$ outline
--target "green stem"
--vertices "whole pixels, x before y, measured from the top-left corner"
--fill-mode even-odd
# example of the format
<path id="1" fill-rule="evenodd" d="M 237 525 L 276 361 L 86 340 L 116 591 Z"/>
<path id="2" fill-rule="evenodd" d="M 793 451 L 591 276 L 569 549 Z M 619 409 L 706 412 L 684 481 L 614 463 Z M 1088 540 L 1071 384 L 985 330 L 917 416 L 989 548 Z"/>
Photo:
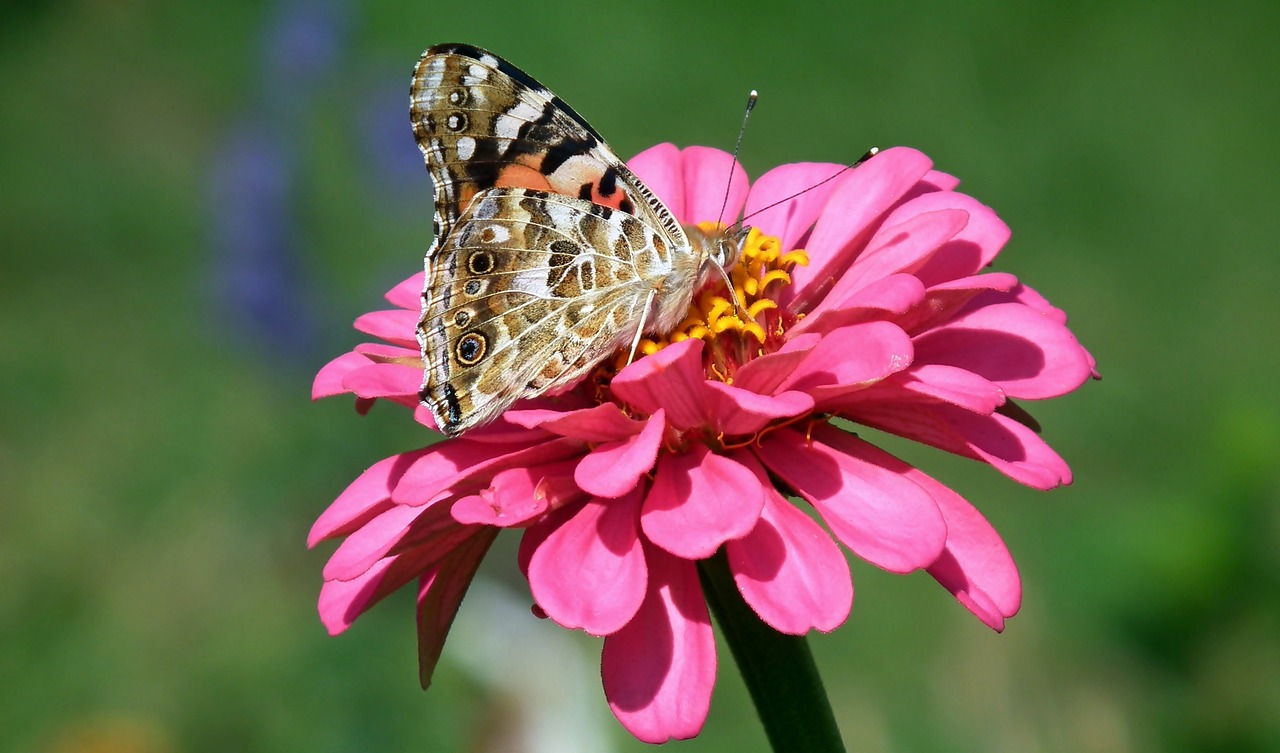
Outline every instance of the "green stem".
<path id="1" fill-rule="evenodd" d="M 712 557 L 699 562 L 699 572 L 709 605 L 737 663 L 774 751 L 813 751 L 819 753 L 844 753 L 845 749 L 817 669 L 805 637 L 779 633 L 764 623 L 743 599 L 733 579 L 725 553 L 722 549 Z"/>

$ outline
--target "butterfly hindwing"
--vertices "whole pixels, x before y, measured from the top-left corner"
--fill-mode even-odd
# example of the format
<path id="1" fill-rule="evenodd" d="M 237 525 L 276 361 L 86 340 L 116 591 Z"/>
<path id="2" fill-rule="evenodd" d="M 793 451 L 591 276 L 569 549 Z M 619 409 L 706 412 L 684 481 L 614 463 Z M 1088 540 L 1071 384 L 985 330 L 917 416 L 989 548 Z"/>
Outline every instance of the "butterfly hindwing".
<path id="1" fill-rule="evenodd" d="M 637 271 L 663 265 L 657 254 L 665 244 L 656 231 L 632 216 L 584 200 L 520 188 L 497 188 L 481 193 L 459 217 L 457 227 L 438 251 L 437 262 L 442 273 L 427 286 L 421 333 L 425 350 L 429 353 L 423 397 L 437 417 L 439 428 L 451 435 L 484 422 L 516 400 L 552 391 L 574 383 L 602 358 L 630 341 L 640 323 L 634 312 L 641 311 L 653 285 Z"/>

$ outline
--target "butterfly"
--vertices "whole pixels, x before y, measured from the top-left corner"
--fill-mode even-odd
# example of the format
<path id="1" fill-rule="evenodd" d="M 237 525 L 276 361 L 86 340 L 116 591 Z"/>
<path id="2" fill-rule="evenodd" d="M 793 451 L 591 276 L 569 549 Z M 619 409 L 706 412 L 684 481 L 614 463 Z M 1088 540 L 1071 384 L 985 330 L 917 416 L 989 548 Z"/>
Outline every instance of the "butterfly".
<path id="1" fill-rule="evenodd" d="M 516 401 L 570 389 L 604 359 L 645 334 L 667 334 L 685 318 L 695 292 L 737 260 L 748 229 L 738 226 L 709 233 L 682 225 L 580 115 L 526 73 L 492 53 L 461 43 L 427 48 L 415 69 L 411 87 L 411 123 L 435 188 L 434 239 L 425 259 L 426 274 L 418 336 L 425 368 L 420 397 L 445 435 L 454 436 L 493 420 Z"/>

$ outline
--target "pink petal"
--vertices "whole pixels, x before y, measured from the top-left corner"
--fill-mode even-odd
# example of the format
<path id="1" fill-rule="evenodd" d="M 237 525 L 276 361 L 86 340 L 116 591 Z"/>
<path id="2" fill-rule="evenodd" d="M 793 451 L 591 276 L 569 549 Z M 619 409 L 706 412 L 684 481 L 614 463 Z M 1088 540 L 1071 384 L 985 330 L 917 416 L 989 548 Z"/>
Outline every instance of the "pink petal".
<path id="1" fill-rule="evenodd" d="M 683 222 L 692 223 L 711 221 L 729 225 L 737 220 L 750 189 L 748 177 L 745 171 L 730 154 L 718 149 L 699 146 L 691 146 L 681 150 L 685 200 L 684 214 L 676 217 Z M 726 188 L 728 199 L 726 203 Z"/>
<path id="2" fill-rule="evenodd" d="M 960 184 L 960 180 L 952 175 L 935 170 L 930 170 L 921 180 L 913 190 L 921 193 L 937 191 L 952 191 Z"/>
<path id="3" fill-rule="evenodd" d="M 393 491 L 393 502 L 405 505 L 424 505 L 448 495 L 451 490 L 459 490 L 463 493 L 475 491 L 486 486 L 489 478 L 495 473 L 506 468 L 552 462 L 579 454 L 582 446 L 574 439 L 537 440 L 529 445 L 505 445 L 470 441 L 464 437 L 442 442 L 433 446 L 407 470 Z"/>
<path id="4" fill-rule="evenodd" d="M 385 297 L 391 304 L 399 308 L 418 312 L 422 305 L 422 296 L 424 288 L 425 272 L 420 271 L 401 282 L 387 292 Z"/>
<path id="5" fill-rule="evenodd" d="M 923 397 L 941 400 L 976 413 L 990 414 L 1006 402 L 1004 393 L 999 386 L 967 370 L 938 364 L 914 364 L 909 370 L 886 382 L 886 387 L 892 381 L 896 387 Z M 892 398 L 878 398 L 868 394 L 861 399 L 870 401 L 878 399 L 892 402 Z"/>
<path id="6" fill-rule="evenodd" d="M 994 296 L 992 303 L 1006 299 L 1006 293 L 1018 285 L 1017 277 L 1007 273 L 985 273 L 938 284 L 929 288 L 922 303 L 900 316 L 893 317 L 893 321 L 909 333 L 916 335 L 949 322 L 960 312 L 977 306 L 983 301 Z"/>
<path id="7" fill-rule="evenodd" d="M 497 533 L 497 529 L 481 528 L 475 534 L 420 577 L 417 607 L 419 670 L 420 683 L 424 689 L 430 686 L 434 669 L 459 606 L 484 556 Z"/>
<path id="8" fill-rule="evenodd" d="M 703 342 L 694 338 L 673 344 L 654 354 L 639 359 L 626 367 L 614 377 L 610 384 L 613 394 L 643 412 L 653 414 L 659 409 L 665 409 L 668 423 L 682 431 L 701 425 L 705 419 L 702 400 L 705 378 L 702 365 Z"/>
<path id="9" fill-rule="evenodd" d="M 765 435 L 758 453 L 770 470 L 814 505 L 835 535 L 858 556 L 891 572 L 904 573 L 929 566 L 941 552 L 947 535 L 944 520 L 931 496 L 905 476 L 911 466 L 859 439 L 826 424 L 812 429 L 811 438 L 789 428 Z"/>
<path id="10" fill-rule="evenodd" d="M 781 165 L 768 171 L 753 184 L 745 208 L 746 224 L 778 238 L 783 249 L 794 249 L 799 240 L 809 229 L 828 200 L 837 183 L 831 177 L 845 170 L 845 166 L 831 163 L 796 163 Z M 769 209 L 763 209 L 779 201 L 783 202 Z"/>
<path id="11" fill-rule="evenodd" d="M 552 464 L 508 469 L 495 474 L 488 488 L 480 490 L 478 494 L 464 497 L 453 503 L 450 510 L 452 518 L 459 523 L 509 527 L 521 525 L 542 515 L 549 507 L 560 506 L 583 496 L 573 481 L 572 474 L 577 461 L 573 459 Z"/>
<path id="12" fill-rule="evenodd" d="M 326 581 L 321 588 L 318 604 L 318 609 L 321 620 L 332 636 L 347 630 L 359 616 L 388 595 L 396 591 L 450 554 L 451 550 L 420 548 L 382 559 L 358 576 L 347 581 Z M 470 529 L 474 536 L 480 529 Z"/>
<path id="13" fill-rule="evenodd" d="M 925 212 L 942 210 L 963 211 L 968 215 L 968 222 L 956 235 L 944 244 L 918 268 L 912 271 L 928 286 L 976 274 L 993 261 L 1010 237 L 1010 230 L 992 209 L 964 194 L 948 191 L 927 194 L 898 209 Z"/>
<path id="14" fill-rule="evenodd" d="M 1039 293 L 1026 284 L 1021 284 L 1012 290 L 1013 300 L 1028 306 L 1060 324 L 1066 325 L 1067 321 L 1067 316 L 1065 312 L 1055 307 Z"/>
<path id="15" fill-rule="evenodd" d="M 637 434 L 644 429 L 645 423 L 628 417 L 615 403 L 604 403 L 593 407 L 569 411 L 541 409 L 510 409 L 503 415 L 507 421 L 529 428 L 539 428 L 558 435 L 571 437 L 587 442 L 601 442 L 622 439 Z"/>
<path id="16" fill-rule="evenodd" d="M 374 464 L 353 481 L 319 517 L 313 525 L 308 535 L 307 544 L 309 548 L 326 539 L 351 533 L 373 517 L 390 508 L 392 490 L 408 467 L 430 450 L 420 450 L 389 457 Z"/>
<path id="17" fill-rule="evenodd" d="M 665 413 L 660 407 L 645 423 L 641 432 L 625 439 L 599 445 L 591 450 L 578 464 L 574 474 L 575 481 L 583 491 L 596 496 L 607 498 L 619 497 L 640 486 L 640 479 L 653 468 L 665 429 Z"/>
<path id="18" fill-rule="evenodd" d="M 1050 447 L 1031 430 L 1021 424 L 998 413 L 984 416 L 945 404 L 888 404 L 850 401 L 848 406 L 833 408 L 852 420 L 960 455 L 988 463 L 1008 477 L 1034 488 L 1045 490 L 1072 481 L 1068 465 Z"/>
<path id="19" fill-rule="evenodd" d="M 914 358 L 911 339 L 896 325 L 886 322 L 869 322 L 840 328 L 826 335 L 808 354 L 805 360 L 796 366 L 791 376 L 778 389 L 806 392 L 820 399 L 830 393 L 868 385 L 909 366 Z"/>
<path id="20" fill-rule="evenodd" d="M 814 405 L 813 398 L 801 392 L 783 392 L 773 396 L 763 395 L 731 385 L 715 381 L 705 382 L 708 400 L 706 410 L 712 426 L 725 435 L 750 435 L 762 429 L 776 419 L 796 416 L 810 411 Z"/>
<path id="21" fill-rule="evenodd" d="M 819 343 L 822 337 L 815 333 L 792 336 L 780 349 L 749 361 L 740 368 L 734 378 L 734 385 L 739 388 L 760 394 L 774 394 L 777 388 L 807 356 L 809 351 Z"/>
<path id="22" fill-rule="evenodd" d="M 819 525 L 780 495 L 773 487 L 763 468 L 753 459 L 750 465 L 764 491 L 765 499 L 759 522 L 746 537 L 726 542 L 728 561 L 738 588 L 747 602 L 764 622 L 780 632 L 800 636 L 814 628 L 829 632 L 847 620 L 852 605 L 853 587 L 848 563 L 839 548 Z"/>
<path id="23" fill-rule="evenodd" d="M 973 372 L 1000 386 L 1011 398 L 1038 399 L 1058 396 L 1074 390 L 1091 376 L 1092 366 L 1087 354 L 1070 331 L 1056 320 L 1022 304 L 1008 303 L 984 306 L 967 312 L 947 325 L 924 333 L 916 339 L 917 358 L 922 363 L 944 364 Z"/>
<path id="24" fill-rule="evenodd" d="M 997 532 L 975 508 L 952 490 L 918 470 L 913 470 L 908 476 L 932 495 L 946 519 L 948 532 L 946 547 L 942 555 L 927 571 L 988 626 L 997 631 L 1002 631 L 1005 619 L 1018 613 L 1021 601 L 1021 583 L 1015 563 Z"/>
<path id="25" fill-rule="evenodd" d="M 695 565 L 649 547 L 650 588 L 640 610 L 625 627 L 605 638 L 601 668 L 605 694 L 615 716 L 632 735 L 645 742 L 661 743 L 671 739 L 689 739 L 699 734 L 708 712 L 716 671 L 715 641 Z"/>
<path id="26" fill-rule="evenodd" d="M 646 537 L 654 544 L 677 556 L 690 560 L 708 558 L 726 541 L 744 536 L 755 527 L 764 503 L 763 490 L 756 475 L 732 458 L 713 453 L 703 444 L 694 442 L 684 454 L 664 453 L 659 459 L 656 476 L 642 507 L 641 526 Z"/>
<path id="27" fill-rule="evenodd" d="M 547 615 L 565 628 L 581 628 L 595 636 L 615 633 L 634 617 L 644 598 L 648 577 L 645 554 L 639 536 L 639 511 L 643 491 L 639 488 L 616 500 L 590 500 L 573 516 L 549 534 L 532 554 L 528 569 L 528 580 L 534 598 Z"/>
<path id="28" fill-rule="evenodd" d="M 370 360 L 362 354 L 355 352 L 348 352 L 332 360 L 320 369 L 313 382 L 311 397 L 315 400 L 347 392 L 343 382 L 347 375 L 355 370 L 370 365 Z"/>
<path id="29" fill-rule="evenodd" d="M 680 150 L 674 144 L 664 143 L 650 148 L 638 154 L 626 164 L 654 193 L 677 219 L 686 217 L 685 204 L 685 183 L 682 170 L 682 158 Z"/>
<path id="30" fill-rule="evenodd" d="M 395 309 L 367 313 L 358 317 L 354 324 L 355 329 L 395 344 L 409 348 L 417 346 L 416 334 L 420 313 L 415 310 Z"/>
<path id="31" fill-rule="evenodd" d="M 343 388 L 363 398 L 386 398 L 411 407 L 419 403 L 418 392 L 421 385 L 422 373 L 421 369 L 392 363 L 367 363 L 364 367 L 353 370 L 347 374 L 343 380 Z"/>
<path id="32" fill-rule="evenodd" d="M 364 573 L 376 562 L 390 553 L 406 539 L 412 525 L 415 529 L 415 539 L 437 545 L 462 528 L 450 517 L 447 506 L 416 508 L 396 505 L 373 517 L 346 538 L 330 557 L 323 570 L 324 580 L 350 580 Z"/>
<path id="33" fill-rule="evenodd" d="M 902 314 L 910 310 L 925 299 L 926 291 L 924 285 L 912 274 L 895 274 L 873 282 L 857 290 L 846 290 L 828 295 L 811 313 L 790 330 L 789 336 L 805 333 L 828 332 L 838 327 L 878 319 L 886 318 L 886 314 Z M 901 317 L 890 317 L 905 329 L 909 329 L 900 323 Z"/>
<path id="34" fill-rule="evenodd" d="M 827 280 L 838 279 L 860 251 L 886 212 L 928 171 L 932 163 L 924 154 L 912 149 L 897 147 L 881 152 L 840 179 L 815 225 L 807 246 L 811 259 L 811 265 L 794 269 L 792 286 L 784 289 L 780 302 L 795 311 L 804 311 L 822 297 Z"/>
<path id="35" fill-rule="evenodd" d="M 356 344 L 354 351 L 364 355 L 371 361 L 379 362 L 390 361 L 397 361 L 403 359 L 413 359 L 420 369 L 421 357 L 419 348 L 411 348 L 383 343 L 373 343 L 367 342 Z"/>
<path id="36" fill-rule="evenodd" d="M 959 209 L 941 209 L 934 211 L 909 214 L 899 222 L 889 225 L 898 217 L 900 212 L 915 203 L 927 201 L 927 197 L 921 197 L 895 211 L 870 240 L 866 249 L 833 288 L 831 294 L 844 297 L 844 290 L 853 291 L 893 274 L 910 271 L 937 251 L 965 227 L 970 219 L 968 213 Z"/>
<path id="37" fill-rule="evenodd" d="M 318 611 L 322 622 L 330 634 L 336 636 L 348 629 L 357 617 L 365 611 L 386 593 L 379 594 L 379 587 L 390 568 L 395 564 L 396 558 L 392 557 L 380 562 L 357 578 L 349 581 L 328 581 L 322 585 L 318 602 Z M 413 578 L 411 576 L 396 585 L 396 589 Z"/>

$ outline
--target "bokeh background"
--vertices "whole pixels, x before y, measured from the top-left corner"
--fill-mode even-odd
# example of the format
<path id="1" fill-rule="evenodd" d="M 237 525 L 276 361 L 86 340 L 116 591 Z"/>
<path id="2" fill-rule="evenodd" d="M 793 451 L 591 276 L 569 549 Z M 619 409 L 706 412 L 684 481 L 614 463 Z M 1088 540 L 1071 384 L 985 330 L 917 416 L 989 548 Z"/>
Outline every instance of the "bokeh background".
<path id="1" fill-rule="evenodd" d="M 190 0 L 28 0 L 0 4 L 0 751 L 156 753 L 212 751 L 632 751 L 645 749 L 612 721 L 598 686 L 598 642 L 534 619 L 514 564 L 514 538 L 501 537 L 461 614 L 430 692 L 417 688 L 411 598 L 390 598 L 339 639 L 326 636 L 313 607 L 328 549 L 305 551 L 309 523 L 367 464 L 424 442 L 423 432 L 389 405 L 357 418 L 346 399 L 309 403 L 311 374 L 361 338 L 348 325 L 419 264 L 430 239 L 429 186 L 407 124 L 408 73 L 424 46 L 449 40 L 483 45 L 521 65 L 575 106 L 626 156 L 659 141 L 731 147 L 747 90 L 762 92 L 741 156 L 753 176 L 782 161 L 851 161 L 871 146 L 914 145 L 1000 213 L 1015 232 L 997 267 L 1017 274 L 1071 314 L 1073 330 L 1097 357 L 1105 379 L 1032 410 L 1077 475 L 1073 487 L 1037 494 L 985 468 L 900 442 L 892 448 L 961 491 L 998 525 L 1020 565 L 1027 597 L 1003 636 L 987 631 L 926 576 L 891 576 L 855 561 L 857 598 L 848 624 L 811 640 L 851 751 L 1280 751 L 1280 213 L 1274 179 L 1280 172 L 1280 6 L 1257 3 L 852 3 L 841 8 L 745 1 L 717 10 L 678 0 L 599 4 L 324 0 L 207 3 Z M 669 746 L 680 751 L 764 750 L 764 737 L 724 647 L 716 694 L 702 737 Z"/>

